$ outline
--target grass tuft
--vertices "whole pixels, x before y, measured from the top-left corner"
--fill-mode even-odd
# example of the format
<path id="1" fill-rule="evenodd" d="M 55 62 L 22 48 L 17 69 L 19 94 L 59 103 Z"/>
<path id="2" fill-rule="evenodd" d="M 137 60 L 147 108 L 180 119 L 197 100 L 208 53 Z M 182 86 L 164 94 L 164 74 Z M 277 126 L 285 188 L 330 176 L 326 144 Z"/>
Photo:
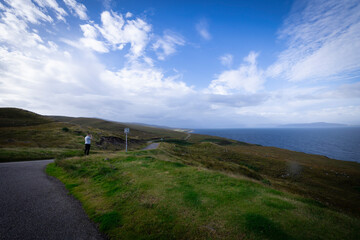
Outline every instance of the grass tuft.
<path id="1" fill-rule="evenodd" d="M 99 229 L 104 232 L 105 232 L 117 227 L 120 227 L 122 223 L 122 217 L 118 212 L 114 211 L 107 213 L 95 217 L 95 222 L 99 223 Z"/>
<path id="2" fill-rule="evenodd" d="M 274 198 L 266 198 L 268 199 L 264 199 L 263 201 L 265 205 L 271 207 L 281 210 L 291 210 L 297 208 L 294 205 L 286 201 L 280 200 L 282 199 Z"/>
<path id="3" fill-rule="evenodd" d="M 245 215 L 245 225 L 246 229 L 250 231 L 256 235 L 258 235 L 274 240 L 282 240 L 291 239 L 281 228 L 279 224 L 277 224 L 269 219 L 259 214 L 251 213 L 249 213 Z"/>

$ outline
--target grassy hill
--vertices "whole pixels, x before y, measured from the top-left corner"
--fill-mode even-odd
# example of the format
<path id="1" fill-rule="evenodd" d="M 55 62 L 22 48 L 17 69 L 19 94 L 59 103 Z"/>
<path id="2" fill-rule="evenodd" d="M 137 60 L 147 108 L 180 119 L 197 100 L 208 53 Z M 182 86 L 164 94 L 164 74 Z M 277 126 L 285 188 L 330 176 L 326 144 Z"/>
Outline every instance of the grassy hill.
<path id="1" fill-rule="evenodd" d="M 99 119 L 62 117 L 57 116 L 45 117 L 21 109 L 1 109 L 0 161 L 31 159 L 39 159 L 58 157 L 56 163 L 48 166 L 47 172 L 63 181 L 72 194 L 80 200 L 90 217 L 99 224 L 100 230 L 113 239 L 292 239 L 360 239 L 360 163 L 333 160 L 322 156 L 302 153 L 271 147 L 265 147 L 217 137 L 175 131 L 168 129 L 132 124 L 113 122 Z M 84 157 L 82 153 L 84 137 L 89 130 L 94 136 L 91 157 Z M 124 150 L 124 135 L 123 130 L 126 126 L 131 128 L 129 138 L 131 151 L 127 154 L 120 150 Z M 140 151 L 149 140 L 162 142 L 158 150 Z"/>
<path id="2" fill-rule="evenodd" d="M 277 189 L 263 182 L 240 174 L 232 174 L 202 166 L 183 163 L 182 158 L 169 153 L 170 144 L 163 144 L 159 150 L 137 151 L 126 153 L 103 154 L 59 160 L 55 164 L 48 165 L 47 172 L 61 180 L 72 194 L 81 201 L 88 215 L 110 239 L 247 239 L 255 240 L 272 239 L 276 240 L 295 239 L 337 239 L 359 239 L 360 233 L 360 218 L 328 207 L 315 200 L 292 194 Z"/>
<path id="3" fill-rule="evenodd" d="M 11 127 L 28 126 L 32 126 L 36 125 L 49 123 L 53 121 L 43 116 L 36 114 L 32 112 L 20 109 L 14 108 L 0 108 L 0 127 Z"/>
<path id="4" fill-rule="evenodd" d="M 350 162 L 331 159 L 323 156 L 301 153 L 273 147 L 266 147 L 236 142 L 219 141 L 219 139 L 206 138 L 201 141 L 202 136 L 196 136 L 196 141 L 192 140 L 193 135 L 186 144 L 171 144 L 163 145 L 166 152 L 177 157 L 177 160 L 185 164 L 220 171 L 229 175 L 236 176 L 244 176 L 276 188 L 311 198 L 323 205 L 327 207 L 338 209 L 355 215 L 360 216 L 360 164 L 355 162 Z"/>
<path id="5" fill-rule="evenodd" d="M 121 150 L 125 149 L 125 136 L 123 132 L 125 127 L 130 127 L 131 131 L 128 137 L 129 150 L 139 149 L 145 146 L 147 141 L 161 138 L 168 139 L 181 139 L 186 137 L 185 133 L 173 131 L 173 130 L 150 127 L 133 124 L 126 124 L 91 118 L 76 118 L 56 116 L 44 116 L 21 109 L 11 108 L 0 108 L 0 128 L 1 132 L 0 139 L 0 161 L 27 160 L 52 158 L 57 156 L 61 153 L 67 156 L 72 154 L 81 155 L 84 143 L 84 137 L 88 131 L 93 135 L 93 139 L 92 150 L 98 151 L 115 150 Z"/>
<path id="6" fill-rule="evenodd" d="M 49 116 L 50 119 L 57 121 L 70 123 L 85 127 L 92 127 L 98 129 L 109 131 L 113 133 L 122 134 L 125 128 L 130 128 L 130 136 L 139 139 L 149 140 L 163 138 L 185 138 L 186 134 L 168 129 L 163 128 L 159 128 L 147 126 L 128 123 L 122 123 L 93 118 L 78 118 L 55 116 Z"/>

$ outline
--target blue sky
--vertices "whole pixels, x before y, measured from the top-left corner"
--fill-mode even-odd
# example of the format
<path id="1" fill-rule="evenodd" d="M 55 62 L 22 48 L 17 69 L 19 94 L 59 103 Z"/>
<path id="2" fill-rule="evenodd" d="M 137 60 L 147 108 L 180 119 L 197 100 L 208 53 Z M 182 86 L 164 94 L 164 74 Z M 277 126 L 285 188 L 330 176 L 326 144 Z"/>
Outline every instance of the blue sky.
<path id="1" fill-rule="evenodd" d="M 42 114 L 93 117 L 125 122 L 138 122 L 176 127 L 202 128 L 227 127 L 255 127 L 291 123 L 322 122 L 333 122 L 360 125 L 360 2 L 355 0 L 269 1 L 265 0 L 249 1 L 144 1 L 56 0 L 0 0 L 0 106 L 24 108 Z"/>

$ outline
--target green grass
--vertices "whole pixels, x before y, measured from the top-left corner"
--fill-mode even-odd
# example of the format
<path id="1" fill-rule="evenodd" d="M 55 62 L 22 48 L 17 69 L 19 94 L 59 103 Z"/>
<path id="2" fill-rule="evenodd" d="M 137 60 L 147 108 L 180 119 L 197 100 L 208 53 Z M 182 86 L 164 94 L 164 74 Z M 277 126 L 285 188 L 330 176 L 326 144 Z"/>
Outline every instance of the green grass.
<path id="1" fill-rule="evenodd" d="M 14 108 L 0 108 L 0 127 L 9 127 L 26 126 L 30 126 L 48 123 L 52 122 L 53 121 L 45 117 L 25 110 Z"/>
<path id="2" fill-rule="evenodd" d="M 315 201 L 310 200 L 274 189 L 269 186 L 245 178 L 231 177 L 226 174 L 180 163 L 177 158 L 161 150 L 109 154 L 58 160 L 53 164 L 48 165 L 47 170 L 48 174 L 55 176 L 61 180 L 73 195 L 81 201 L 90 218 L 98 224 L 100 230 L 108 235 L 112 239 L 359 239 L 360 219 L 317 205 Z"/>
<path id="3" fill-rule="evenodd" d="M 358 200 L 360 197 L 359 185 L 360 187 L 360 164 L 355 162 L 349 162 L 330 159 L 323 156 L 308 154 L 270 147 L 265 147 L 234 142 L 226 145 L 220 145 L 218 139 L 212 142 L 205 136 L 198 135 L 195 142 L 193 137 L 191 144 L 162 144 L 162 149 L 170 154 L 176 156 L 182 163 L 206 168 L 223 172 L 227 174 L 239 176 L 246 176 L 276 188 L 309 197 L 326 206 L 360 216 L 360 206 Z"/>
<path id="4" fill-rule="evenodd" d="M 174 144 L 183 146 L 187 146 L 192 145 L 192 143 L 182 139 L 166 139 L 162 141 L 165 142 Z"/>
<path id="5" fill-rule="evenodd" d="M 82 149 L 84 144 L 84 137 L 88 131 L 93 135 L 92 145 L 92 149 L 105 150 L 120 150 L 125 149 L 125 136 L 123 131 L 124 127 L 130 127 L 131 131 L 128 137 L 128 150 L 134 150 L 144 148 L 148 140 L 165 139 L 181 139 L 185 138 L 186 134 L 168 129 L 144 126 L 135 124 L 129 124 L 114 122 L 92 118 L 81 118 L 61 117 L 57 116 L 49 117 L 42 116 L 25 110 L 13 108 L 0 108 L 0 128 L 1 132 L 0 139 L 0 148 L 59 148 Z"/>
<path id="6" fill-rule="evenodd" d="M 268 218 L 264 217 L 263 215 L 251 213 L 249 213 L 245 215 L 245 228 L 250 231 L 256 233 L 256 235 L 261 236 L 268 239 L 276 239 L 280 240 L 287 239 L 292 239 L 292 237 L 291 237 L 284 232 L 281 228 L 281 226 Z"/>
<path id="7" fill-rule="evenodd" d="M 76 156 L 82 156 L 83 154 L 83 150 L 75 149 L 53 148 L 0 148 L 0 162 L 22 161 L 35 160 L 49 159 L 58 158 L 64 158 Z"/>

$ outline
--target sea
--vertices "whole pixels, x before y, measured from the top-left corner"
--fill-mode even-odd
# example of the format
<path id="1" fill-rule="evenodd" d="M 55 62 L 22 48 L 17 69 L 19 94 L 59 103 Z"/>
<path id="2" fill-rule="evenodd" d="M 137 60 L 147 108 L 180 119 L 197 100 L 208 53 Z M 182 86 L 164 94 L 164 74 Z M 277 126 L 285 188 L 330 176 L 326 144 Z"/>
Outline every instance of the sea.
<path id="1" fill-rule="evenodd" d="M 195 133 L 216 136 L 227 138 L 249 143 L 262 145 L 263 146 L 270 146 L 302 152 L 327 156 L 327 157 L 339 160 L 360 162 L 360 127 L 343 127 L 339 128 L 254 128 L 220 129 L 196 129 L 192 131 Z"/>

